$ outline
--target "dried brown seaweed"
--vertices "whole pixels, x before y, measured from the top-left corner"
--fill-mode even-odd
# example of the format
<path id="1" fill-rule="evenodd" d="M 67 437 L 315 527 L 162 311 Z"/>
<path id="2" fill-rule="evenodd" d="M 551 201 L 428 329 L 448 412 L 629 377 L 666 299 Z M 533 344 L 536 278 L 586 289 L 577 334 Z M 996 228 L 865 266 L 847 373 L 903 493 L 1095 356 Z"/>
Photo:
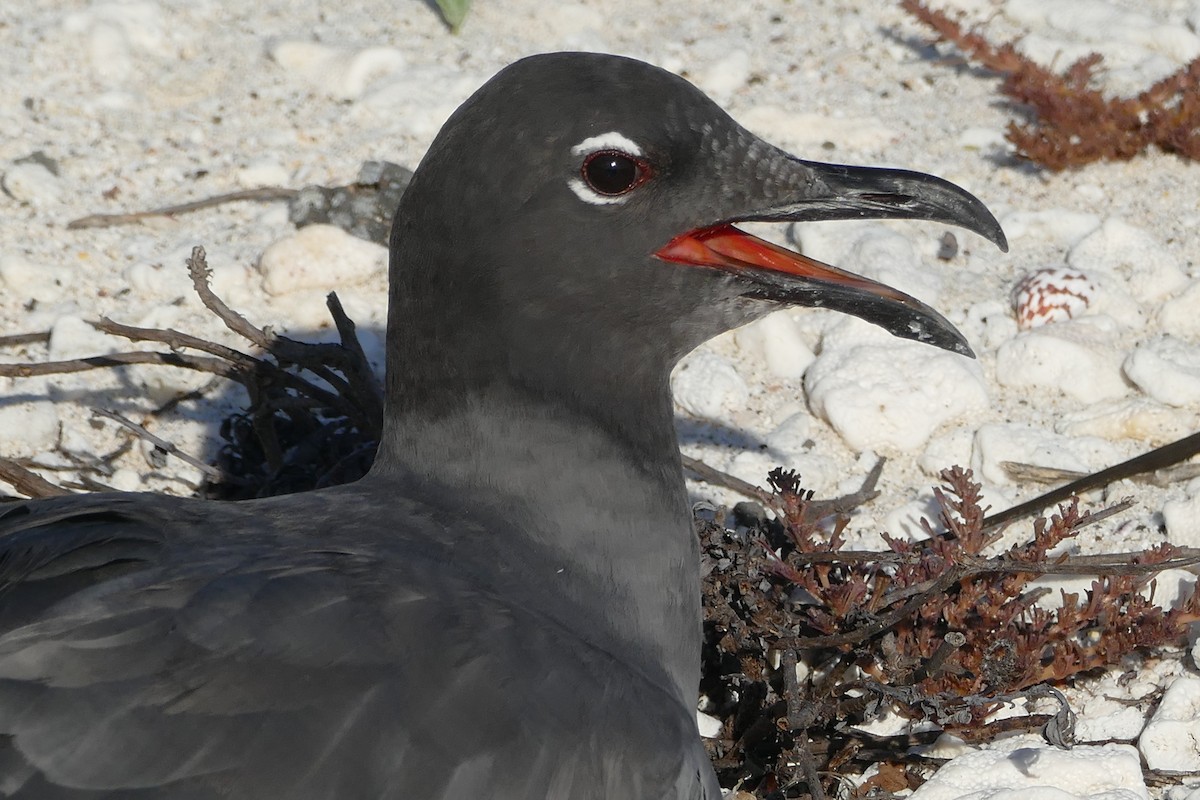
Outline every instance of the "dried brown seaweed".
<path id="1" fill-rule="evenodd" d="M 771 475 L 779 521 L 756 529 L 732 531 L 710 524 L 700 530 L 706 568 L 705 601 L 707 642 L 704 691 L 711 713 L 725 721 L 721 737 L 710 746 L 725 783 L 741 779 L 761 798 L 815 770 L 822 775 L 858 772 L 879 760 L 893 766 L 873 785 L 919 782 L 908 748 L 933 738 L 922 734 L 879 741 L 851 726 L 869 722 L 885 710 L 979 741 L 1011 729 L 1041 730 L 1052 743 L 1069 744 L 1074 719 L 1056 685 L 1088 671 L 1111 666 L 1138 649 L 1184 644 L 1189 625 L 1200 620 L 1200 592 L 1167 609 L 1146 596 L 1149 581 L 1164 568 L 1196 564 L 1199 554 L 1164 544 L 1144 552 L 1084 557 L 1058 555 L 1059 546 L 1102 515 L 1081 512 L 1075 500 L 1060 507 L 1058 514 L 1035 521 L 1028 539 L 995 554 L 995 535 L 985 525 L 983 501 L 969 471 L 956 468 L 943 472 L 944 485 L 934 491 L 941 510 L 938 526 L 926 524 L 927 538 L 909 542 L 882 534 L 888 549 L 881 552 L 847 551 L 841 542 L 842 522 L 812 514 L 811 494 L 801 489 L 796 475 L 778 470 Z M 1062 593 L 1055 609 L 1037 604 L 1049 590 L 1032 585 L 1041 575 L 1085 572 L 1097 576 L 1085 594 Z M 1045 697 L 1057 699 L 1059 711 L 991 722 L 990 716 L 1002 703 Z M 807 664 L 807 678 L 800 680 L 788 664 Z"/>
<path id="2" fill-rule="evenodd" d="M 1100 160 L 1128 160 L 1154 147 L 1193 160 L 1200 159 L 1200 58 L 1131 98 L 1107 97 L 1092 85 L 1103 58 L 1094 52 L 1057 73 L 1038 64 L 1021 54 L 1012 42 L 995 45 L 978 32 L 967 30 L 961 21 L 918 0 L 900 0 L 901 7 L 936 33 L 939 39 L 953 43 L 969 59 L 1002 76 L 1000 91 L 1028 111 L 1029 122 L 1010 121 L 1006 134 L 1019 156 L 1054 171 L 1081 166 Z"/>

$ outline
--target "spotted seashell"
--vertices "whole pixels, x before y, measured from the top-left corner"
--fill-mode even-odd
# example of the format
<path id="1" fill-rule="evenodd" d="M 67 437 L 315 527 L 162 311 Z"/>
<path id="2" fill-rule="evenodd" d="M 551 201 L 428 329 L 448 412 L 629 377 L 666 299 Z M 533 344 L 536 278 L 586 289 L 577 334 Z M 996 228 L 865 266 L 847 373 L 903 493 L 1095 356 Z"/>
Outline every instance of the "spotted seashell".
<path id="1" fill-rule="evenodd" d="M 1094 299 L 1096 292 L 1096 285 L 1081 271 L 1064 268 L 1044 268 L 1027 274 L 1017 283 L 1012 292 L 1013 306 L 1019 328 L 1026 330 L 1050 323 L 1064 321 L 1083 313 Z"/>

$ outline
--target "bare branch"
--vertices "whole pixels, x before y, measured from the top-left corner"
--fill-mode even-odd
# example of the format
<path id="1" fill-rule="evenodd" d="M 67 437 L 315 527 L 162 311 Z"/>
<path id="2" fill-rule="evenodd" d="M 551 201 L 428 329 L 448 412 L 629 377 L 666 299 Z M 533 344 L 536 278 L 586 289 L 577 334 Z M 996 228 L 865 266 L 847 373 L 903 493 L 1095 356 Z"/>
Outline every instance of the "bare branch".
<path id="1" fill-rule="evenodd" d="M 209 279 L 212 271 L 207 265 L 205 249 L 201 246 L 196 246 L 187 260 L 188 271 L 195 290 L 204 305 L 226 324 L 227 328 L 264 350 L 270 350 L 272 342 L 270 337 L 261 329 L 254 326 L 240 314 L 234 311 L 211 290 Z"/>
<path id="2" fill-rule="evenodd" d="M 215 374 L 240 382 L 245 382 L 245 376 L 238 366 L 221 359 L 170 352 L 137 351 L 50 362 L 0 364 L 0 377 L 30 377 L 81 372 L 96 369 L 107 369 L 138 364 L 152 364 L 178 367 Z"/>
<path id="3" fill-rule="evenodd" d="M 229 479 L 221 470 L 197 459 L 181 450 L 174 444 L 152 433 L 142 426 L 116 412 L 100 408 L 91 408 L 92 412 L 97 415 L 111 420 L 124 427 L 163 452 L 173 456 L 196 468 L 213 479 L 224 480 Z"/>
<path id="4" fill-rule="evenodd" d="M 41 477 L 10 459 L 0 458 L 0 479 L 9 483 L 19 492 L 27 497 L 37 498 L 67 495 L 72 493 Z"/>
<path id="5" fill-rule="evenodd" d="M 155 217 L 171 216 L 214 207 L 231 202 L 289 200 L 297 194 L 297 190 L 280 187 L 264 187 L 232 192 L 213 196 L 199 200 L 138 212 L 89 215 L 72 221 L 67 224 L 68 229 L 76 229 L 106 227 L 129 224 Z"/>
<path id="6" fill-rule="evenodd" d="M 122 337 L 134 342 L 143 341 L 159 342 L 166 345 L 174 351 L 185 349 L 192 349 L 207 353 L 229 362 L 249 372 L 269 365 L 260 359 L 250 356 L 232 348 L 171 329 L 146 328 L 119 323 L 105 317 L 89 323 L 96 329 L 105 333 Z"/>
<path id="7" fill-rule="evenodd" d="M 1136 475 L 1153 472 L 1186 460 L 1200 453 L 1200 433 L 1196 433 L 1086 476 L 1006 510 L 989 516 L 984 521 L 984 529 L 991 529 L 1037 513 L 1064 500 Z"/>
<path id="8" fill-rule="evenodd" d="M 0 336 L 0 347 L 18 346 L 26 344 L 44 344 L 49 342 L 50 338 L 50 331 L 42 331 L 29 333 Z"/>
<path id="9" fill-rule="evenodd" d="M 90 323 L 100 331 L 136 341 L 150 341 L 163 343 L 175 349 L 191 348 L 216 355 L 221 362 L 229 364 L 229 371 L 221 374 L 245 385 L 258 376 L 303 393 L 332 407 L 344 409 L 350 407 L 349 400 L 327 391 L 276 365 L 225 346 L 170 329 L 143 328 L 121 324 L 106 318 Z M 189 363 L 174 365 L 194 368 Z M 192 359 L 200 360 L 199 357 L 186 356 Z"/>
<path id="10" fill-rule="evenodd" d="M 698 459 L 683 454 L 681 458 L 683 467 L 701 480 L 712 485 L 728 489 L 737 493 L 757 500 L 764 505 L 772 506 L 775 501 L 771 493 L 759 487 L 709 465 Z"/>
<path id="11" fill-rule="evenodd" d="M 371 431 L 376 438 L 381 434 L 383 425 L 384 405 L 382 392 L 359 341 L 355 324 L 344 311 L 336 292 L 331 292 L 327 297 L 327 306 L 334 320 L 342 346 L 352 356 L 351 367 L 347 370 L 351 386 L 351 396 L 358 398 L 362 405 Z"/>

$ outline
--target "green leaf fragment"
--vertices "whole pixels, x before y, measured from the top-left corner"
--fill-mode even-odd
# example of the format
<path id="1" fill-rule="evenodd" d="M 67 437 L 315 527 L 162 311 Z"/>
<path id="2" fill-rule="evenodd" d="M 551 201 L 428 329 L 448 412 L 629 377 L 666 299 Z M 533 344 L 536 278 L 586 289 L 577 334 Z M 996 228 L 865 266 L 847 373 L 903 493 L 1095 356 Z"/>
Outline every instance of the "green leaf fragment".
<path id="1" fill-rule="evenodd" d="M 454 32 L 458 31 L 466 16 L 472 0 L 436 0 L 438 6 L 446 22 Z"/>

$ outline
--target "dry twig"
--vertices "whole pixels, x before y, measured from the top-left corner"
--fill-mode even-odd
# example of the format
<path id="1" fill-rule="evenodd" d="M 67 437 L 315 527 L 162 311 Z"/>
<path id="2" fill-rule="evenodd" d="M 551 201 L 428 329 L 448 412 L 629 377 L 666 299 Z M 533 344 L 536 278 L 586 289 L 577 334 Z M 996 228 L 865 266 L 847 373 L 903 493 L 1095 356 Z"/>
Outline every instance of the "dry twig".
<path id="1" fill-rule="evenodd" d="M 113 421 L 130 431 L 162 452 L 176 457 L 199 470 L 211 479 L 218 480 L 226 480 L 230 479 L 222 471 L 192 456 L 181 450 L 174 444 L 154 434 L 141 425 L 114 411 L 100 408 L 93 408 L 92 412 L 97 415 Z"/>
<path id="2" fill-rule="evenodd" d="M 988 529 L 999 528 L 1021 518 L 1028 517 L 1065 500 L 1137 475 L 1153 473 L 1191 458 L 1200 452 L 1200 432 L 1160 447 L 1097 472 L 1086 475 L 1065 485 L 1001 512 L 991 515 L 984 520 L 984 527 Z"/>
<path id="3" fill-rule="evenodd" d="M 141 364 L 166 365 L 204 372 L 241 383 L 251 396 L 251 407 L 245 415 L 226 421 L 225 432 L 234 443 L 223 451 L 224 466 L 205 465 L 121 416 L 102 412 L 162 449 L 195 465 L 208 476 L 211 495 L 232 498 L 295 490 L 353 479 L 365 472 L 372 459 L 383 420 L 382 395 L 352 324 L 333 293 L 327 301 L 342 342 L 338 344 L 307 344 L 260 329 L 227 306 L 208 286 L 209 273 L 203 249 L 196 247 L 187 263 L 194 287 L 204 303 L 232 331 L 246 339 L 264 355 L 256 357 L 227 346 L 174 330 L 129 326 L 104 318 L 92 324 L 100 331 L 134 341 L 154 342 L 170 348 L 168 352 L 136 351 L 52 362 L 0 364 L 0 376 L 19 377 L 60 374 Z M 46 487 L 26 480 L 21 484 L 39 497 L 47 494 Z"/>
<path id="4" fill-rule="evenodd" d="M 71 492 L 45 479 L 11 459 L 0 458 L 0 479 L 12 485 L 18 492 L 29 497 L 47 497 L 71 494 Z"/>
<path id="5" fill-rule="evenodd" d="M 269 201 L 290 199 L 297 194 L 297 190 L 280 187 L 265 187 L 231 192 L 209 197 L 194 201 L 170 205 L 145 211 L 125 213 L 95 214 L 74 220 L 67 224 L 67 229 L 76 229 L 108 227 L 133 223 L 156 217 L 165 217 L 202 210 L 237 201 Z"/>

